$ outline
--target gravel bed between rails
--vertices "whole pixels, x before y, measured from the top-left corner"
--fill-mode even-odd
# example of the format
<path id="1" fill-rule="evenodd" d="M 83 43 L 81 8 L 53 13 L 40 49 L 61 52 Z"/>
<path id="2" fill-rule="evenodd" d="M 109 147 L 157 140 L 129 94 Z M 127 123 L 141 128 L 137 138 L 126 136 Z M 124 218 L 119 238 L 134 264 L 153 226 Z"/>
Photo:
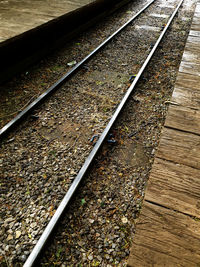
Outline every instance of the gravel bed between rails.
<path id="1" fill-rule="evenodd" d="M 33 246 L 51 217 L 92 147 L 89 141 L 92 135 L 101 133 L 128 85 L 130 76 L 136 74 L 141 64 L 158 35 L 159 31 L 148 31 L 143 29 L 141 36 L 138 30 L 131 26 L 127 30 L 95 57 L 73 78 L 41 107 L 34 111 L 38 119 L 31 118 L 8 137 L 1 145 L 1 154 L 0 165 L 2 173 L 1 190 L 1 212 L 2 218 L 0 239 L 2 250 L 0 259 L 3 265 L 20 266 L 24 262 Z M 144 189 L 153 160 L 167 108 L 167 103 L 170 99 L 190 24 L 195 1 L 186 0 L 170 30 L 137 88 L 115 126 L 113 130 L 114 137 L 117 141 L 117 146 L 105 145 L 91 173 L 87 178 L 79 191 L 80 195 L 76 199 L 62 223 L 62 228 L 56 236 L 52 245 L 41 261 L 41 265 L 46 266 L 56 265 L 71 266 L 125 266 L 129 250 L 130 242 L 134 232 L 134 221 L 138 215 L 144 193 Z M 153 11 L 149 11 L 136 21 L 136 25 L 144 25 L 157 26 L 158 19 L 153 17 L 146 22 L 144 18 Z M 158 7 L 154 6 L 153 13 L 165 13 Z M 160 28 L 166 21 L 166 17 L 160 20 Z M 166 3 L 166 1 L 157 1 L 157 3 Z M 95 35 L 93 29 L 90 33 Z"/>

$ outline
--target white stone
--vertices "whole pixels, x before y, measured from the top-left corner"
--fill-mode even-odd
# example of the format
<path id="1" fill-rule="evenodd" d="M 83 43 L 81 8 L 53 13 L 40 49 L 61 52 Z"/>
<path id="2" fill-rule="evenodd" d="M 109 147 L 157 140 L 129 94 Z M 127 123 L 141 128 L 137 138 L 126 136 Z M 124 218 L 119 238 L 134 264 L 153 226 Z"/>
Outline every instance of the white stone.
<path id="1" fill-rule="evenodd" d="M 124 224 L 128 223 L 128 220 L 125 216 L 124 218 L 123 216 L 122 221 Z"/>
<path id="2" fill-rule="evenodd" d="M 18 239 L 21 235 L 21 231 L 16 231 L 16 239 Z"/>

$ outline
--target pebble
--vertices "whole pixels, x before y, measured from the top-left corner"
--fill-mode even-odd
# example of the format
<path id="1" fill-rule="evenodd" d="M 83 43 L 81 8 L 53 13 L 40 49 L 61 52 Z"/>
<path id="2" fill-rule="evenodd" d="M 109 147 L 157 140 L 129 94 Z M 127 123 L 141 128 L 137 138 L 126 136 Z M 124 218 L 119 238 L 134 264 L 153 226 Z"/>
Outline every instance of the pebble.
<path id="1" fill-rule="evenodd" d="M 89 255 L 88 258 L 91 262 L 93 260 L 93 256 L 91 255 Z"/>
<path id="2" fill-rule="evenodd" d="M 6 245 L 5 247 L 5 251 L 9 251 L 9 247 L 10 249 L 9 245 Z"/>
<path id="3" fill-rule="evenodd" d="M 22 234 L 21 231 L 16 231 L 16 234 L 15 238 L 18 239 L 21 235 Z"/>
<path id="4" fill-rule="evenodd" d="M 112 243 L 112 248 L 115 249 L 117 245 L 114 243 Z"/>
<path id="5" fill-rule="evenodd" d="M 32 229 L 36 228 L 37 224 L 36 222 L 32 223 L 31 222 L 30 226 Z"/>
<path id="6" fill-rule="evenodd" d="M 124 224 L 128 223 L 128 220 L 125 216 L 124 218 L 123 216 L 122 221 Z"/>
<path id="7" fill-rule="evenodd" d="M 108 261 L 110 258 L 111 257 L 107 254 L 106 253 L 105 257 Z"/>
<path id="8" fill-rule="evenodd" d="M 8 217 L 10 218 L 5 219 L 4 224 L 7 224 L 15 220 L 13 217 Z M 10 193 L 8 197 L 11 196 Z"/>
<path id="9" fill-rule="evenodd" d="M 98 255 L 97 258 L 99 262 L 102 262 L 102 257 Z"/>
<path id="10" fill-rule="evenodd" d="M 13 237 L 10 233 L 7 238 L 7 241 L 13 240 Z"/>
<path id="11" fill-rule="evenodd" d="M 22 262 L 25 262 L 27 258 L 27 256 L 26 255 L 22 255 L 21 258 Z"/>

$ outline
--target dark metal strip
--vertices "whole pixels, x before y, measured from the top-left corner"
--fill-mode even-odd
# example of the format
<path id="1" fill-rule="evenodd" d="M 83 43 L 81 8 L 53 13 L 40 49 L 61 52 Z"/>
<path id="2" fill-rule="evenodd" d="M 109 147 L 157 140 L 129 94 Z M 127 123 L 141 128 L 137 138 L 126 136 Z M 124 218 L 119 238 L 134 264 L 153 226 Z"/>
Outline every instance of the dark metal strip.
<path id="1" fill-rule="evenodd" d="M 69 71 L 61 78 L 42 94 L 30 104 L 13 119 L 8 123 L 1 129 L 0 130 L 0 138 L 6 133 L 15 125 L 25 116 L 38 105 L 48 96 L 61 86 L 65 81 L 69 78 L 84 64 L 95 54 L 120 32 L 134 20 L 152 4 L 155 0 L 152 0 L 146 5 L 136 14 L 121 27 L 110 36 L 81 61 L 78 63 Z"/>

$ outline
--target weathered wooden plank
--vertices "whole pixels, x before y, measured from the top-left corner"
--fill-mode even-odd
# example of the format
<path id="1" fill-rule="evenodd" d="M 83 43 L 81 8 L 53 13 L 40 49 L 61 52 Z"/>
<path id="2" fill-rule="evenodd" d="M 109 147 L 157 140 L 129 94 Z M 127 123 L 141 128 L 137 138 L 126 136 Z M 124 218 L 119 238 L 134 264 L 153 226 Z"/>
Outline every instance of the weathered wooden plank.
<path id="1" fill-rule="evenodd" d="M 134 238 L 130 256 L 128 262 L 128 267 L 148 267 L 152 266 L 155 267 L 173 267 L 177 266 L 186 267 L 195 267 L 200 266 L 200 221 L 197 221 L 190 217 L 155 205 L 148 203 L 145 201 L 142 209 L 142 213 L 136 226 L 136 233 Z"/>
<path id="2" fill-rule="evenodd" d="M 200 218 L 200 170 L 196 169 L 157 158 L 155 159 L 146 191 L 145 200 L 150 201 L 169 208 L 174 209 L 183 213 Z"/>
<path id="3" fill-rule="evenodd" d="M 195 24 L 200 24 L 200 21 L 199 12 L 195 12 L 193 17 L 192 24 L 192 25 Z"/>
<path id="4" fill-rule="evenodd" d="M 196 6 L 195 10 L 195 14 L 198 12 L 200 12 L 200 4 L 199 0 L 198 0 Z"/>
<path id="5" fill-rule="evenodd" d="M 177 129 L 184 131 L 186 131 L 200 135 L 200 110 L 196 110 L 189 108 L 181 106 L 174 105 L 170 105 L 168 111 L 167 117 L 165 122 L 165 126 Z M 199 100 L 199 105 L 200 103 L 200 98 Z"/>
<path id="6" fill-rule="evenodd" d="M 200 90 L 200 77 L 199 75 L 195 75 L 184 73 L 179 73 L 177 77 L 175 88 L 176 90 L 176 88 L 180 88 L 191 89 L 191 88 L 196 90 Z"/>
<path id="7" fill-rule="evenodd" d="M 192 49 L 190 47 L 188 48 L 186 47 L 182 57 L 182 61 L 186 62 L 190 62 L 196 64 L 200 64 L 200 46 L 199 44 L 199 48 L 198 50 Z"/>
<path id="8" fill-rule="evenodd" d="M 189 36 L 193 36 L 200 37 L 200 31 L 192 30 L 191 31 L 190 29 Z"/>
<path id="9" fill-rule="evenodd" d="M 196 23 L 193 23 L 191 26 L 191 30 L 195 31 L 199 31 L 200 29 L 200 25 Z"/>
<path id="10" fill-rule="evenodd" d="M 192 74 L 195 75 L 200 75 L 200 64 L 195 63 L 187 62 L 182 61 L 179 68 L 179 72 Z"/>
<path id="11" fill-rule="evenodd" d="M 200 31 L 200 21 L 199 12 L 195 12 L 192 23 L 191 28 L 191 30 L 198 31 Z"/>
<path id="12" fill-rule="evenodd" d="M 199 136 L 195 134 L 179 131 L 165 127 L 164 127 L 162 136 L 158 149 L 156 156 L 160 158 L 175 162 L 181 164 L 200 169 L 200 136 Z"/>
<path id="13" fill-rule="evenodd" d="M 193 44 L 197 44 L 197 46 L 200 42 L 200 37 L 196 36 L 188 36 L 187 42 L 186 45 L 192 43 Z"/>
<path id="14" fill-rule="evenodd" d="M 199 44 L 197 43 L 187 43 L 185 47 L 184 53 L 188 53 L 193 54 L 199 59 L 200 49 L 200 42 Z M 183 61 L 188 61 L 188 60 L 183 59 Z M 190 59 L 189 61 L 190 62 Z M 197 63 L 198 65 L 198 62 Z"/>

